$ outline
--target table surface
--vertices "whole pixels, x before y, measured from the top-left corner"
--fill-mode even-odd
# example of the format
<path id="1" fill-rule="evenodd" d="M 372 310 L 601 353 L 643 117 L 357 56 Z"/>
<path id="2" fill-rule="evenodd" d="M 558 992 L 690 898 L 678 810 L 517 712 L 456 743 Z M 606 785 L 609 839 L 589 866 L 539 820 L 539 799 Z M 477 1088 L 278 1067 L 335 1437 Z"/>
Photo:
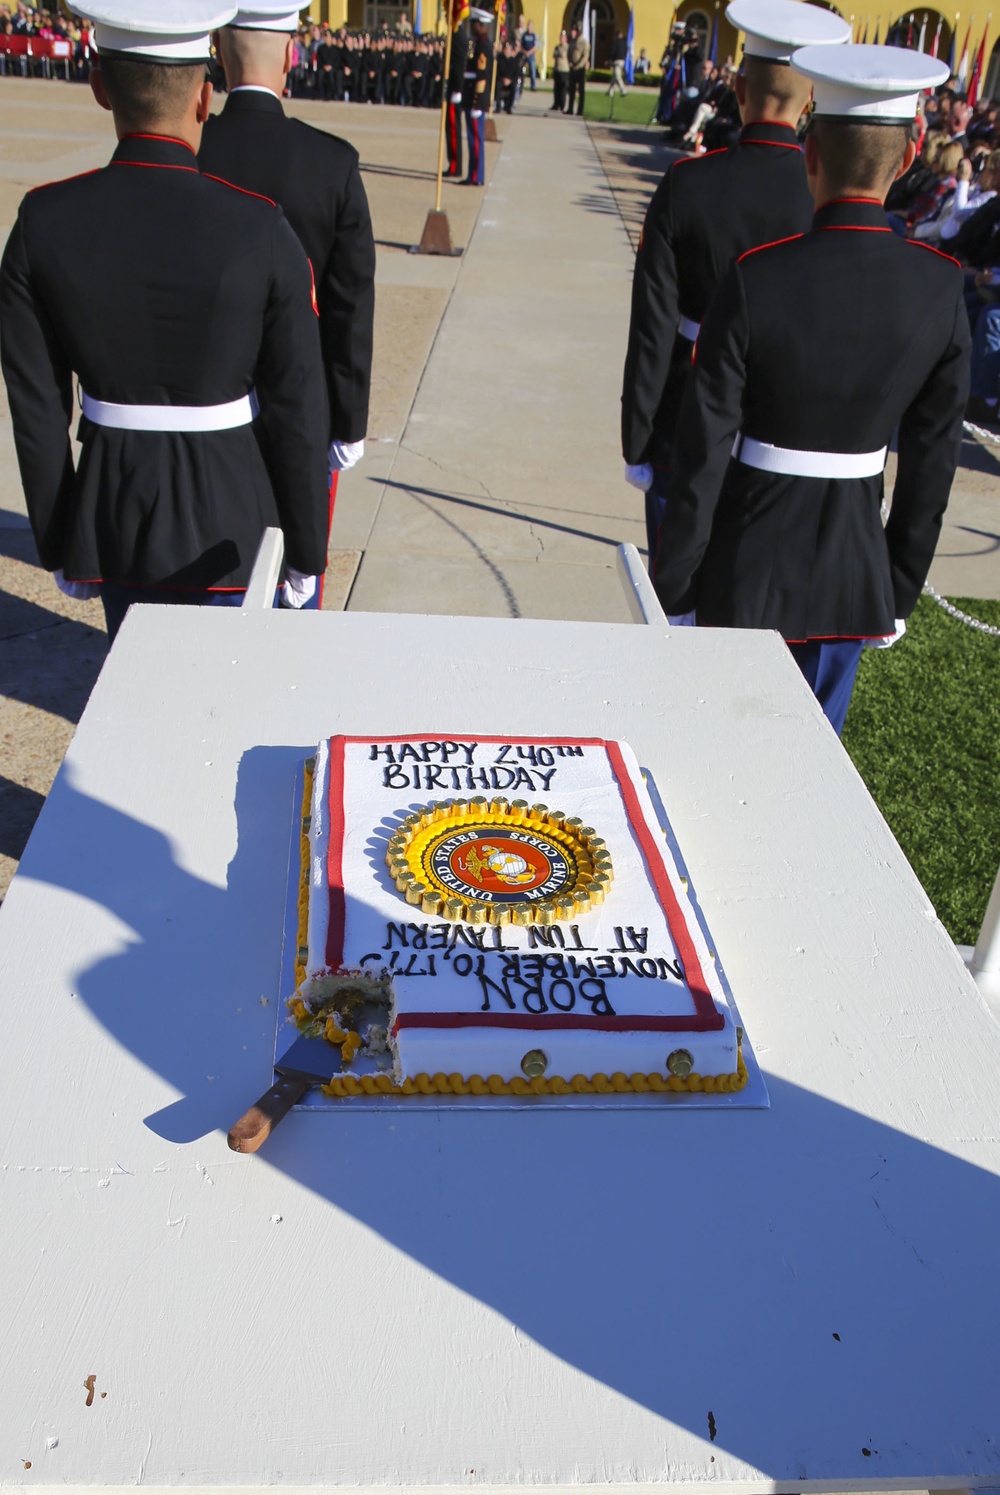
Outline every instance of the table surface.
<path id="1" fill-rule="evenodd" d="M 33 1485 L 490 1487 L 683 1484 L 736 1490 L 875 1489 L 1000 1483 L 996 1243 L 1000 1236 L 1000 1034 L 905 860 L 775 635 L 664 628 L 378 615 L 142 608 L 132 611 L 97 686 L 0 914 L 0 972 L 8 1028 L 0 1059 L 4 1111 L 0 1484 Z M 324 734 L 410 732 L 422 735 L 600 735 L 627 739 L 654 774 L 766 1077 L 771 1107 L 763 1111 L 426 1112 L 292 1114 L 256 1158 L 228 1152 L 225 1129 L 271 1079 L 291 784 L 296 765 Z"/>

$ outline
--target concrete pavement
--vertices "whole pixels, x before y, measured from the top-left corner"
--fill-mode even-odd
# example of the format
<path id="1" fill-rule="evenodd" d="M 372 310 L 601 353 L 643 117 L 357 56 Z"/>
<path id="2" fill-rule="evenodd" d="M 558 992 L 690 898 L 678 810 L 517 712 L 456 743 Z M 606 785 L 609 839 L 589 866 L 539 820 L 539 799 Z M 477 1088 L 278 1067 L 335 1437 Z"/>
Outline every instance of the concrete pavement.
<path id="1" fill-rule="evenodd" d="M 622 538 L 642 544 L 641 499 L 622 480 L 618 438 L 619 397 L 634 249 L 646 204 L 670 158 L 656 131 L 594 125 L 548 113 L 549 96 L 526 96 L 518 114 L 498 122 L 502 146 L 487 147 L 489 183 L 485 192 L 445 183 L 444 202 L 462 258 L 447 260 L 412 255 L 433 197 L 438 122 L 431 112 L 297 103 L 293 111 L 352 140 L 360 152 L 378 246 L 376 336 L 371 420 L 366 460 L 340 482 L 324 605 L 354 609 L 616 620 L 627 617 L 613 567 L 614 547 Z M 26 518 L 0 385 L 0 891 L 1 897 L 105 656 L 100 604 L 70 602 L 39 568 Z M 5 234 L 27 187 L 102 164 L 114 148 L 110 122 L 81 86 L 0 79 L 0 232 Z M 1000 446 L 969 439 L 931 578 L 951 596 L 1000 596 Z"/>
<path id="2" fill-rule="evenodd" d="M 348 605 L 352 609 L 620 620 L 628 615 L 613 567 L 615 546 L 622 538 L 642 543 L 641 501 L 622 481 L 618 439 L 619 395 L 633 254 L 582 120 L 549 117 L 544 95 L 499 124 L 504 144 L 407 420 L 379 471 L 366 462 L 345 482 L 334 524 L 333 545 L 363 553 Z"/>

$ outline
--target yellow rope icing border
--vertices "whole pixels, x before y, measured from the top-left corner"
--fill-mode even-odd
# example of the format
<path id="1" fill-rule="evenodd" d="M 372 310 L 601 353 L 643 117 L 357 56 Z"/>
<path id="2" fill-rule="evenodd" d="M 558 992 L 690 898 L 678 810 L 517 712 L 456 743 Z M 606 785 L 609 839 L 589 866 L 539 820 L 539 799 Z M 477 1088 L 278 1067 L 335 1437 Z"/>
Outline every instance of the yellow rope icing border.
<path id="1" fill-rule="evenodd" d="M 529 1078 L 516 1077 L 507 1082 L 497 1075 L 464 1077 L 457 1073 L 418 1074 L 399 1083 L 387 1075 L 369 1076 L 335 1076 L 319 1089 L 330 1098 L 346 1098 L 366 1096 L 461 1095 L 488 1096 L 564 1096 L 577 1094 L 684 1093 L 725 1094 L 741 1091 L 748 1083 L 748 1074 L 740 1048 L 735 1073 L 704 1077 L 694 1072 L 685 1077 L 616 1073 L 609 1075 L 598 1073 L 590 1077 L 577 1075 L 568 1081 L 561 1076 Z"/>

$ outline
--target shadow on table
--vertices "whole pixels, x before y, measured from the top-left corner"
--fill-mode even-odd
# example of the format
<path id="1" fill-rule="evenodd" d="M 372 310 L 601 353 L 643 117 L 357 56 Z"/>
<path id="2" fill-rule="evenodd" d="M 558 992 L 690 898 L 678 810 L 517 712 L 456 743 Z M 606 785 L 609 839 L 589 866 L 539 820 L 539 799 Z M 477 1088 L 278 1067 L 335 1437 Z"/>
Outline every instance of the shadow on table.
<path id="1" fill-rule="evenodd" d="M 1000 1474 L 994 1292 L 1000 1221 L 1000 1181 L 983 1169 L 768 1073 L 770 1111 L 649 1114 L 596 1112 L 427 1112 L 401 1103 L 397 1113 L 291 1114 L 257 1157 L 233 1158 L 232 1167 L 284 1173 L 491 1309 L 564 1362 L 757 1467 L 788 1489 L 810 1479 L 894 1480 L 952 1476 L 966 1447 L 996 1446 L 995 1458 L 979 1474 Z M 270 1082 L 294 774 L 305 747 L 251 749 L 241 760 L 235 806 L 239 842 L 223 888 L 184 871 L 162 833 L 77 792 L 67 771 L 61 771 L 21 868 L 30 878 L 35 859 L 59 885 L 100 903 L 132 930 L 133 944 L 74 977 L 75 988 L 116 1041 L 181 1092 L 182 1099 L 157 1115 L 133 1120 L 178 1143 L 227 1127 Z M 819 1405 L 854 1453 L 855 1468 L 824 1468 L 808 1443 Z M 946 1095 L 932 1073 L 913 1073 L 910 1083 L 924 1094 L 928 1113 L 952 1115 L 961 1128 L 961 1095 Z M 704 1284 L 726 1304 L 727 1331 L 717 1340 L 706 1335 Z M 338 1333 L 337 1294 L 314 1302 L 314 1318 L 329 1316 L 329 1343 Z M 858 1052 L 859 1100 L 881 1084 Z M 927 1468 L 926 1449 L 954 1450 L 954 1467 Z M 392 1298 L 373 1291 L 371 1313 L 392 1318 Z M 774 1426 L 784 1426 L 787 1457 L 774 1464 Z M 931 1284 L 938 1311 L 932 1323 L 923 1312 Z M 94 1095 L 95 1108 L 120 1106 L 119 1097 Z"/>

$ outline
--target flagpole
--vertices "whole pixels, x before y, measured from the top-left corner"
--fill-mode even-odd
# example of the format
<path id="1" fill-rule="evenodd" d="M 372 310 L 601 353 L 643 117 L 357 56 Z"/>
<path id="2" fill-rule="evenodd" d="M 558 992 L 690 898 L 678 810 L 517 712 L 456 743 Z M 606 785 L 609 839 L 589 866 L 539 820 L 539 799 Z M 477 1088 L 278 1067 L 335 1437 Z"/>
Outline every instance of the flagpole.
<path id="1" fill-rule="evenodd" d="M 446 113 L 449 103 L 450 81 L 450 65 L 452 42 L 451 8 L 449 3 L 447 7 L 447 18 L 446 46 L 443 67 L 443 78 L 442 101 L 439 128 L 439 141 L 435 208 L 435 212 L 441 212 L 443 174 L 445 146 Z"/>
<path id="2" fill-rule="evenodd" d="M 484 110 L 484 115 L 493 113 L 498 59 L 503 19 L 506 15 L 506 0 L 499 0 L 496 12 L 496 35 L 493 50 L 493 61 L 488 108 Z"/>
<path id="3" fill-rule="evenodd" d="M 547 78 L 548 36 L 548 0 L 545 0 L 543 12 L 543 24 L 541 42 L 541 55 L 538 67 L 538 74 L 543 83 Z"/>
<path id="4" fill-rule="evenodd" d="M 420 243 L 417 247 L 417 253 L 450 256 L 454 254 L 448 217 L 441 209 L 443 172 L 445 148 L 446 113 L 449 106 L 450 63 L 452 50 L 454 10 L 462 0 L 445 0 L 446 22 L 447 26 L 439 133 L 435 207 L 428 211 Z"/>

